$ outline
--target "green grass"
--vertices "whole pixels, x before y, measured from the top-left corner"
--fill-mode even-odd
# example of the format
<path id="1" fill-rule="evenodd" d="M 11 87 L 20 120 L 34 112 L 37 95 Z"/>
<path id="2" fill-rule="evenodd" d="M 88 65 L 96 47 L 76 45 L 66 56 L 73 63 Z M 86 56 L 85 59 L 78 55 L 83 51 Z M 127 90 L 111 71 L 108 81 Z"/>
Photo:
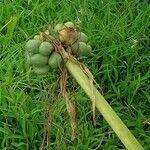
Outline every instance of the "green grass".
<path id="1" fill-rule="evenodd" d="M 71 141 L 71 129 L 69 120 L 64 101 L 57 97 L 59 91 L 54 91 L 50 88 L 57 79 L 54 72 L 49 74 L 49 76 L 44 78 L 38 76 L 31 71 L 25 63 L 24 54 L 24 43 L 41 29 L 43 25 L 52 22 L 56 22 L 74 21 L 89 37 L 93 50 L 91 56 L 83 61 L 90 69 L 99 85 L 101 86 L 105 97 L 112 107 L 132 132 L 146 150 L 150 149 L 150 125 L 143 122 L 150 117 L 150 85 L 150 32 L 150 2 L 145 0 L 126 1 L 120 1 L 110 0 L 109 2 L 97 0 L 85 0 L 81 1 L 77 0 L 65 0 L 59 1 L 53 0 L 49 1 L 31 0 L 25 1 L 17 0 L 13 1 L 9 0 L 3 0 L 0 3 L 0 91 L 0 149 L 5 150 L 22 149 L 31 149 L 35 150 L 40 148 L 44 140 L 44 144 L 48 149 L 73 150 L 71 149 L 85 150 L 89 149 L 102 150 L 100 149 L 108 150 L 125 149 L 120 141 L 98 111 L 96 114 L 97 124 L 94 128 L 92 120 L 91 103 L 88 98 L 74 80 L 70 77 L 68 85 L 71 96 L 76 103 L 78 125 L 77 129 L 78 137 L 75 141 Z M 45 131 L 51 132 L 47 134 L 48 138 L 48 142 L 42 138 Z M 51 118 L 52 113 L 52 123 L 50 127 Z"/>

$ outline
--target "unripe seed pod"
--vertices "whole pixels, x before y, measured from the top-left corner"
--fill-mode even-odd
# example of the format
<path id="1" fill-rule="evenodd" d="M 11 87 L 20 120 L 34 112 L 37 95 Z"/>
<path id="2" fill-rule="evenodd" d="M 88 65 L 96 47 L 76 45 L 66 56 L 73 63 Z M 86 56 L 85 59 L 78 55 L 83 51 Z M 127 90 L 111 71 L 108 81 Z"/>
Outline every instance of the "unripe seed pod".
<path id="1" fill-rule="evenodd" d="M 87 49 L 89 55 L 92 51 L 92 47 L 88 44 L 87 45 Z"/>
<path id="2" fill-rule="evenodd" d="M 39 40 L 40 40 L 40 36 L 39 35 L 35 35 L 34 38 L 34 39 Z"/>
<path id="3" fill-rule="evenodd" d="M 48 56 L 53 50 L 54 49 L 52 44 L 48 42 L 44 41 L 45 42 L 42 42 L 39 48 L 39 52 L 43 55 Z"/>
<path id="4" fill-rule="evenodd" d="M 90 53 L 89 49 L 90 50 L 89 46 L 88 46 L 83 42 L 79 42 L 79 55 L 82 56 L 86 56 Z"/>
<path id="5" fill-rule="evenodd" d="M 86 44 L 83 42 L 78 42 L 80 43 L 77 42 L 75 43 L 71 46 L 73 54 L 77 55 L 78 56 L 86 56 L 91 53 L 92 48 L 91 47 L 91 46 Z"/>
<path id="6" fill-rule="evenodd" d="M 50 57 L 48 63 L 50 67 L 54 69 L 54 68 L 58 68 L 60 66 L 62 59 L 60 55 L 61 54 L 56 53 L 58 52 L 53 52 Z"/>
<path id="7" fill-rule="evenodd" d="M 71 47 L 73 54 L 77 55 L 78 57 L 79 53 L 79 44 L 80 43 L 76 42 L 75 43 L 71 45 Z"/>
<path id="8" fill-rule="evenodd" d="M 74 24 L 71 22 L 66 22 L 64 25 L 64 27 L 74 28 Z"/>
<path id="9" fill-rule="evenodd" d="M 40 44 L 41 43 L 40 40 L 39 40 L 34 39 L 30 40 L 26 43 L 25 48 L 28 52 L 34 53 L 38 53 Z"/>
<path id="10" fill-rule="evenodd" d="M 57 32 L 58 32 L 63 28 L 63 24 L 59 23 L 61 24 L 57 24 L 54 28 L 54 31 Z"/>
<path id="11" fill-rule="evenodd" d="M 35 67 L 33 68 L 34 72 L 40 75 L 42 75 L 48 73 L 48 72 L 50 69 L 51 68 L 47 65 L 40 67 Z"/>
<path id="12" fill-rule="evenodd" d="M 88 38 L 87 35 L 82 32 L 78 32 L 78 40 L 79 42 L 83 42 L 87 43 L 88 42 Z"/>
<path id="13" fill-rule="evenodd" d="M 48 61 L 48 57 L 44 56 L 40 54 L 36 54 L 32 56 L 31 57 L 31 64 L 35 66 L 41 66 L 46 65 Z"/>

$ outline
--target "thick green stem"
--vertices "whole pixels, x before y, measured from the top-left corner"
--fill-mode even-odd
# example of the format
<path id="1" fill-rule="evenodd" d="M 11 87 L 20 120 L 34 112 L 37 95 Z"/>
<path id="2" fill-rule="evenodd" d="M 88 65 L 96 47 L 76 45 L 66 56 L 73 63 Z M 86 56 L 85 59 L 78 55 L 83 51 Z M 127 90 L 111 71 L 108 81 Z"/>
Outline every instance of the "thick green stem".
<path id="1" fill-rule="evenodd" d="M 97 109 L 99 110 L 105 119 L 106 120 L 117 135 L 124 145 L 128 150 L 143 150 L 142 146 L 140 144 L 129 130 L 118 116 L 107 102 L 104 98 L 95 87 L 93 87 L 93 91 L 92 93 L 91 87 L 91 83 L 89 78 L 84 72 L 78 64 L 73 61 L 69 58 L 68 59 L 66 63 L 66 66 L 69 72 L 83 89 L 90 98 L 91 100 L 94 92 L 96 104 Z"/>

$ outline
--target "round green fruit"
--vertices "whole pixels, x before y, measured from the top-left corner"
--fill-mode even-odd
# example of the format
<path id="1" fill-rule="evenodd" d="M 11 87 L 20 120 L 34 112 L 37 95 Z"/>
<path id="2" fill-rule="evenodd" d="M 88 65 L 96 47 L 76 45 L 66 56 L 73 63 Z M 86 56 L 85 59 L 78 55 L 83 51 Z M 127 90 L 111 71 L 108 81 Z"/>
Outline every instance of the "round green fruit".
<path id="1" fill-rule="evenodd" d="M 28 52 L 34 53 L 38 53 L 40 44 L 41 43 L 40 40 L 35 39 L 31 39 L 33 40 L 30 40 L 26 43 L 25 48 Z"/>
<path id="2" fill-rule="evenodd" d="M 32 65 L 37 66 L 41 66 L 46 65 L 48 61 L 48 57 L 44 56 L 40 54 L 34 54 L 33 57 L 32 55 L 30 60 Z"/>
<path id="3" fill-rule="evenodd" d="M 46 66 L 39 67 L 35 67 L 33 68 L 34 72 L 40 75 L 41 75 L 45 74 L 49 72 L 50 68 L 48 65 L 44 65 Z"/>
<path id="4" fill-rule="evenodd" d="M 34 39 L 39 40 L 40 40 L 40 36 L 39 35 L 35 35 L 34 38 Z"/>
<path id="5" fill-rule="evenodd" d="M 57 32 L 58 32 L 63 28 L 63 24 L 60 23 L 58 24 L 54 27 L 54 31 Z"/>
<path id="6" fill-rule="evenodd" d="M 89 45 L 85 45 L 87 44 L 83 42 L 79 42 L 79 56 L 86 56 L 90 53 L 90 49 Z"/>
<path id="7" fill-rule="evenodd" d="M 71 22 L 66 22 L 64 25 L 64 27 L 74 28 L 74 24 Z"/>
<path id="8" fill-rule="evenodd" d="M 58 52 L 53 52 L 50 57 L 48 63 L 50 67 L 54 69 L 54 68 L 58 68 L 60 66 L 62 59 L 60 55 L 61 54 L 56 53 Z"/>
<path id="9" fill-rule="evenodd" d="M 39 48 L 39 52 L 43 55 L 48 56 L 53 50 L 53 45 L 50 43 L 45 41 L 43 42 L 42 42 Z"/>
<path id="10" fill-rule="evenodd" d="M 83 42 L 87 43 L 88 42 L 88 38 L 87 35 L 82 32 L 79 32 L 78 35 L 78 40 L 79 42 Z"/>
<path id="11" fill-rule="evenodd" d="M 88 44 L 87 45 L 87 49 L 89 55 L 92 51 L 92 47 Z"/>
<path id="12" fill-rule="evenodd" d="M 79 44 L 80 43 L 76 42 L 75 43 L 71 45 L 72 53 L 78 56 L 79 54 Z"/>

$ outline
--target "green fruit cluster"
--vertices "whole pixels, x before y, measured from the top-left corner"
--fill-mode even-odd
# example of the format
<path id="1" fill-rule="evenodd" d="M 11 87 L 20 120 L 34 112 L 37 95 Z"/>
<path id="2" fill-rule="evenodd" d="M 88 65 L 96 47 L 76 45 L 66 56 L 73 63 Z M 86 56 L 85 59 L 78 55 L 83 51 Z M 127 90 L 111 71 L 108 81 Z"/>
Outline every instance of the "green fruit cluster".
<path id="1" fill-rule="evenodd" d="M 70 22 L 67 22 L 63 24 L 62 23 L 56 24 L 53 28 L 50 24 L 48 27 L 46 31 L 44 32 L 47 38 L 49 39 L 44 39 L 44 42 L 40 37 L 40 35 L 35 35 L 33 39 L 28 40 L 25 46 L 26 52 L 26 60 L 28 64 L 32 66 L 35 73 L 40 74 L 44 74 L 48 73 L 50 69 L 60 68 L 59 67 L 62 61 L 60 54 L 54 51 L 54 46 L 52 43 L 48 42 L 50 40 L 51 41 L 56 44 L 60 42 L 65 49 L 67 49 L 67 47 L 71 48 L 72 54 L 78 57 L 86 56 L 91 53 L 92 49 L 90 45 L 88 43 L 88 39 L 87 35 L 82 32 L 79 32 L 75 27 L 74 23 Z"/>
<path id="2" fill-rule="evenodd" d="M 39 35 L 37 35 L 33 38 L 35 39 L 31 39 L 25 44 L 26 54 L 26 60 L 28 64 L 32 66 L 35 73 L 42 75 L 48 73 L 51 68 L 54 69 L 59 67 L 61 63 L 62 59 L 60 55 L 54 51 L 54 49 L 53 45 L 49 42 L 46 41 L 42 42 L 40 40 Z"/>
<path id="3" fill-rule="evenodd" d="M 75 43 L 71 45 L 72 51 L 73 54 L 79 57 L 86 56 L 90 54 L 92 50 L 92 49 L 90 45 L 83 42 L 82 42 L 78 41 L 80 42 L 75 42 Z"/>
<path id="4" fill-rule="evenodd" d="M 77 42 L 75 42 L 71 45 L 72 51 L 73 54 L 79 57 L 83 56 L 87 56 L 88 55 L 92 52 L 92 48 L 88 43 L 88 39 L 87 35 L 82 32 L 78 32 L 78 37 L 76 41 Z"/>

